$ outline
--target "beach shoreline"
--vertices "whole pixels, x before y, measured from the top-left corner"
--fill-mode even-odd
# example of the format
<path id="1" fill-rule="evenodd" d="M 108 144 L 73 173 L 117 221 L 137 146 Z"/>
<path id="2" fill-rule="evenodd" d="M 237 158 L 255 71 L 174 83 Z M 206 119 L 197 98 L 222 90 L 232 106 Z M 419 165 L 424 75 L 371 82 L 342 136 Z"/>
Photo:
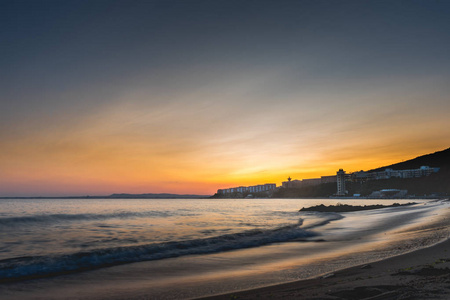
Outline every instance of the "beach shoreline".
<path id="1" fill-rule="evenodd" d="M 165 259 L 142 261 L 58 276 L 0 284 L 0 293 L 4 299 L 156 299 L 353 299 L 365 299 L 367 295 L 378 296 L 388 293 L 405 294 L 409 293 L 418 294 L 416 286 L 425 284 L 427 280 L 436 281 L 436 274 L 425 266 L 432 265 L 438 269 L 439 280 L 449 281 L 445 268 L 450 267 L 450 258 L 446 252 L 449 246 L 450 211 L 448 203 L 429 201 L 406 207 L 393 207 L 362 212 L 350 212 L 336 219 L 337 215 L 299 214 L 291 208 L 297 206 L 296 202 L 285 201 L 280 222 L 286 220 L 285 211 L 292 212 L 288 216 L 289 224 L 300 218 L 301 222 L 281 229 L 263 231 L 263 237 L 271 236 L 279 238 L 291 230 L 303 234 L 303 230 L 319 233 L 310 239 L 297 239 L 255 247 L 250 247 L 210 253 L 186 255 Z M 385 261 L 401 261 L 404 253 L 413 257 L 394 268 L 397 263 L 388 263 L 389 270 L 377 266 Z M 407 274 L 391 275 L 404 271 L 428 272 L 428 276 Z M 260 220 L 259 215 L 267 216 L 266 209 L 255 216 L 256 220 Z M 430 251 L 434 254 L 417 254 L 417 251 Z M 449 296 L 444 285 L 441 295 Z M 257 203 L 248 202 L 259 207 L 267 207 Z M 273 207 L 268 212 L 275 216 Z M 406 284 L 412 278 L 416 283 Z M 342 293 L 346 293 L 351 296 L 344 297 Z M 425 296 L 419 299 L 430 298 Z"/>
<path id="2" fill-rule="evenodd" d="M 206 297 L 195 298 L 199 300 L 246 299 L 431 299 L 450 299 L 450 239 L 448 238 L 434 245 L 407 253 L 371 263 L 343 269 L 314 278 L 259 288 Z"/>

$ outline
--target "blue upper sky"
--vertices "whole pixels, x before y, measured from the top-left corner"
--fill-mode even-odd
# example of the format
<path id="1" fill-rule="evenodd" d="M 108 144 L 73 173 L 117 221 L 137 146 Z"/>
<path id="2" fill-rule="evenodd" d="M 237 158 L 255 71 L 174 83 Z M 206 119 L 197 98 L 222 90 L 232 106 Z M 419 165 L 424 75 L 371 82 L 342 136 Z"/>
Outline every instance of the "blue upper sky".
<path id="1" fill-rule="evenodd" d="M 121 157 L 136 157 L 134 164 L 153 168 L 158 175 L 132 179 L 140 182 L 155 181 L 160 177 L 171 178 L 170 182 L 190 184 L 199 192 L 209 191 L 204 179 L 194 183 L 178 175 L 176 165 L 182 170 L 203 169 L 197 176 L 211 178 L 211 187 L 223 182 L 237 183 L 247 179 L 281 181 L 287 168 L 300 178 L 330 172 L 337 166 L 376 166 L 378 161 L 393 161 L 409 153 L 413 155 L 447 147 L 450 136 L 448 114 L 450 110 L 450 1 L 127 1 L 15 1 L 0 2 L 0 138 L 4 152 L 0 159 L 5 165 L 0 178 L 9 178 L 8 186 L 21 186 L 33 181 L 32 187 L 48 185 L 50 191 L 54 177 L 67 177 L 65 182 L 80 182 L 83 172 L 94 173 L 91 182 L 101 181 L 105 174 L 95 172 L 107 165 L 117 164 Z M 373 155 L 381 151 L 387 156 L 369 161 L 352 161 L 352 157 Z M 91 187 L 80 183 L 71 190 L 96 191 Z M 47 175 L 29 175 L 38 169 L 54 170 Z M 68 174 L 66 169 L 76 169 L 80 161 L 87 164 L 77 172 Z M 127 173 L 144 173 L 131 163 Z M 54 169 L 47 159 L 67 168 Z M 111 179 L 101 191 L 118 182 Z M 316 164 L 330 167 L 318 170 Z M 100 163 L 105 152 L 109 158 Z M 236 163 L 222 165 L 223 160 Z M 124 188 L 139 189 L 131 184 Z M 274 157 L 285 157 L 268 163 Z M 206 169 L 219 170 L 220 175 Z M 165 191 L 174 187 L 168 183 Z M 103 141 L 98 146 L 93 141 Z"/>

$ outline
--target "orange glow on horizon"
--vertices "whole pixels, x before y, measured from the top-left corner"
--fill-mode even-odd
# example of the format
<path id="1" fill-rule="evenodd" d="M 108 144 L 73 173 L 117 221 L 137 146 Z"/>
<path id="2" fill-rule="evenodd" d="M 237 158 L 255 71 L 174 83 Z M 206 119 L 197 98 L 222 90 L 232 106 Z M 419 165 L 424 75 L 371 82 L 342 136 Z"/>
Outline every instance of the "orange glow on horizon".
<path id="1" fill-rule="evenodd" d="M 251 114 L 238 114 L 233 120 L 214 106 L 210 107 L 200 102 L 196 106 L 186 105 L 181 102 L 156 108 L 146 106 L 137 100 L 129 99 L 100 112 L 77 119 L 62 126 L 30 128 L 26 131 L 13 133 L 4 139 L 0 156 L 0 190 L 2 196 L 59 195 L 105 195 L 115 193 L 152 193 L 213 194 L 221 188 L 272 183 L 279 185 L 289 176 L 295 179 L 317 178 L 334 174 L 341 168 L 348 172 L 372 169 L 447 148 L 445 137 L 450 136 L 450 126 L 446 126 L 446 110 L 436 112 L 435 118 L 427 118 L 427 127 L 416 121 L 421 111 L 412 111 L 409 116 L 393 116 L 388 123 L 382 117 L 385 112 L 380 112 L 378 116 L 349 114 L 349 119 L 333 114 L 333 107 L 327 109 L 322 117 L 314 118 L 283 106 L 274 106 L 271 112 L 255 111 Z M 234 112 L 225 103 L 221 108 Z"/>

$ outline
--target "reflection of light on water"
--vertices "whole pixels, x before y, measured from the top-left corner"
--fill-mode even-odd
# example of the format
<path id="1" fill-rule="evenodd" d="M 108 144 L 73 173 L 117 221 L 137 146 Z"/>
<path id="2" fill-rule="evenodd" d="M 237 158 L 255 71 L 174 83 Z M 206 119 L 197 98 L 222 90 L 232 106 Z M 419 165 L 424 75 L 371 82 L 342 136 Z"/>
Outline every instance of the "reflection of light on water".
<path id="1" fill-rule="evenodd" d="M 68 231 L 72 235 L 62 236 L 68 242 L 58 249 L 74 249 L 82 241 L 92 248 L 121 243 L 132 245 L 157 241 L 183 239 L 197 237 L 203 238 L 254 229 L 273 229 L 298 223 L 303 218 L 302 228 L 309 227 L 321 236 L 317 237 L 224 252 L 196 255 L 130 264 L 73 275 L 80 283 L 80 287 L 95 282 L 95 288 L 105 290 L 116 286 L 131 287 L 155 298 L 165 295 L 187 295 L 194 290 L 202 295 L 202 290 L 207 293 L 249 288 L 311 277 L 345 267 L 365 263 L 409 251 L 437 241 L 449 232 L 436 232 L 437 222 L 446 216 L 449 204 L 420 204 L 415 206 L 346 213 L 342 214 L 345 218 L 319 226 L 313 226 L 324 220 L 323 214 L 299 213 L 301 207 L 324 203 L 328 205 L 338 203 L 332 200 L 262 199 L 245 200 L 227 200 L 219 202 L 208 200 L 187 201 L 183 200 L 134 200 L 127 204 L 113 201 L 110 206 L 101 207 L 105 202 L 100 201 L 89 207 L 89 203 L 80 210 L 104 214 L 122 210 L 129 204 L 133 212 L 159 212 L 148 216 L 138 215 L 131 218 L 116 218 L 97 221 L 83 221 L 79 223 L 45 225 L 41 230 Z M 81 212 L 69 206 L 65 208 L 60 207 L 54 208 L 60 213 Z M 63 279 L 54 278 L 53 288 L 65 288 Z M 363 204 L 380 204 L 380 200 L 368 201 L 364 200 Z M 89 293 L 89 289 L 80 288 L 83 293 Z M 310 242 L 321 239 L 325 242 Z"/>
<path id="2" fill-rule="evenodd" d="M 303 221 L 302 228 L 308 228 L 324 220 L 318 215 L 303 215 L 297 211 L 301 208 L 320 204 L 333 205 L 339 202 L 349 204 L 361 204 L 361 200 L 321 199 L 223 199 L 219 200 L 201 199 L 195 200 L 161 199 L 77 199 L 76 201 L 68 199 L 34 199 L 32 200 L 2 200 L 0 204 L 2 211 L 9 213 L 3 217 L 28 217 L 54 215 L 59 217 L 48 222 L 25 223 L 7 228 L 9 245 L 7 251 L 0 253 L 0 259 L 6 259 L 12 256 L 19 256 L 73 253 L 77 251 L 113 247 L 122 247 L 205 238 L 254 230 L 270 230 L 298 223 L 301 217 Z M 363 226 L 371 227 L 368 218 L 349 222 L 339 222 L 343 227 L 343 232 L 352 230 L 352 223 L 358 223 Z M 313 229 L 324 234 L 332 231 L 334 222 L 321 228 Z M 380 200 L 366 200 L 363 204 L 379 204 Z M 72 217 L 65 222 L 61 216 Z M 386 205 L 394 201 L 383 200 Z M 72 216 L 85 216 L 79 220 Z M 394 200 L 403 203 L 408 200 Z M 348 214 L 345 218 L 350 219 L 352 215 Z M 332 234 L 339 236 L 338 230 Z M 53 236 L 59 236 L 56 241 Z"/>

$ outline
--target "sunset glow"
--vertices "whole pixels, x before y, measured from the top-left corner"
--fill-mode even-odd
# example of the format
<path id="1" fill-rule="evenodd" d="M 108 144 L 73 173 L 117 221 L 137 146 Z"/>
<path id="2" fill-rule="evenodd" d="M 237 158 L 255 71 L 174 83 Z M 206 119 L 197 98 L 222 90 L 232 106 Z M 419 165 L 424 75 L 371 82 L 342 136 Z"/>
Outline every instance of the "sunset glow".
<path id="1" fill-rule="evenodd" d="M 332 175 L 340 168 L 350 171 L 374 168 L 447 148 L 450 140 L 450 86 L 448 14 L 428 7 L 426 2 L 405 7 L 396 2 L 385 7 L 332 2 L 326 8 L 311 1 L 289 2 L 284 5 L 271 4 L 261 7 L 252 2 L 239 4 L 240 10 L 228 2 L 212 1 L 158 5 L 153 2 L 110 2 L 106 5 L 58 1 L 41 5 L 31 2 L 31 10 L 23 4 L 7 5 L 1 37 L 5 44 L 1 59 L 0 107 L 0 196 L 61 195 L 104 195 L 114 193 L 148 193 L 213 194 L 218 188 L 266 183 L 280 184 L 289 176 L 300 179 Z"/>

